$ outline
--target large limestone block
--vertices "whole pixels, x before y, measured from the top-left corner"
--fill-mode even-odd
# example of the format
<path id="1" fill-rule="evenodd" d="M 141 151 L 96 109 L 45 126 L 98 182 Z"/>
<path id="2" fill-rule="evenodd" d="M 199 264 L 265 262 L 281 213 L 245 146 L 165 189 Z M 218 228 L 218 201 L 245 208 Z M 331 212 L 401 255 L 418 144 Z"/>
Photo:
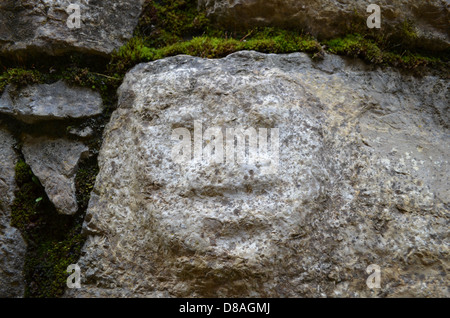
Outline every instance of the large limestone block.
<path id="1" fill-rule="evenodd" d="M 100 169 L 85 220 L 84 231 L 88 236 L 80 262 L 83 288 L 68 290 L 67 296 L 157 296 L 212 297 L 225 296 L 348 297 L 425 296 L 448 297 L 448 228 L 449 207 L 448 80 L 433 76 L 414 78 L 389 69 L 368 70 L 364 65 L 327 55 L 324 61 L 315 63 L 305 54 L 269 55 L 253 52 L 239 52 L 218 60 L 179 56 L 139 65 L 129 72 L 119 90 L 119 105 L 106 128 L 99 158 Z M 220 131 L 226 144 L 227 128 L 240 129 L 270 130 L 270 150 L 279 140 L 279 151 L 260 151 L 257 160 L 231 163 L 227 160 L 210 160 L 206 153 L 220 154 Z M 381 269 L 381 289 L 371 289 L 365 284 L 369 275 L 366 270 L 373 263 Z M 190 157 L 188 148 L 178 149 L 182 140 L 192 141 Z M 265 138 L 260 137 L 256 147 L 263 145 Z M 204 143 L 196 143 L 199 131 Z M 230 136 L 231 146 L 239 141 Z M 203 147 L 204 157 L 197 157 Z"/>

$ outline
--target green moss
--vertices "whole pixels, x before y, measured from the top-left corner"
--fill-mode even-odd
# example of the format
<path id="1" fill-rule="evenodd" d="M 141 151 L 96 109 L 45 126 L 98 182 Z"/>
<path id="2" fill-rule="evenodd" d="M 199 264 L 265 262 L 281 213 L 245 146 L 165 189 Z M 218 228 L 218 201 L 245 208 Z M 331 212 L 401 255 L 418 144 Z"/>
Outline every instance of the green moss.
<path id="1" fill-rule="evenodd" d="M 145 40 L 139 37 L 135 37 L 117 52 L 113 55 L 110 70 L 120 74 L 138 63 L 151 61 L 181 54 L 203 57 L 204 58 L 220 58 L 228 55 L 234 52 L 244 50 L 253 50 L 266 53 L 279 53 L 304 52 L 315 53 L 321 51 L 321 46 L 316 40 L 309 36 L 301 35 L 291 32 L 267 28 L 261 31 L 268 36 L 266 37 L 256 32 L 254 36 L 251 36 L 244 40 L 238 40 L 234 38 L 219 38 L 206 35 L 195 37 L 189 40 L 178 42 L 159 48 L 150 48 L 144 45 Z"/>
<path id="2" fill-rule="evenodd" d="M 79 62 L 68 65 L 56 64 L 51 68 L 51 72 L 47 73 L 33 69 L 26 69 L 27 66 L 16 68 L 10 68 L 0 75 L 0 95 L 8 84 L 14 84 L 20 87 L 33 84 L 42 83 L 52 83 L 61 80 L 74 85 L 89 88 L 99 92 L 101 94 L 106 111 L 110 110 L 115 101 L 115 97 L 116 91 L 123 78 L 123 74 L 105 74 L 94 72 L 89 68 L 81 66 Z M 106 72 L 106 66 L 103 70 Z"/>
<path id="3" fill-rule="evenodd" d="M 23 160 L 19 160 L 15 168 L 16 182 L 20 190 L 16 192 L 14 201 L 12 206 L 11 219 L 11 225 L 17 228 L 26 234 L 29 227 L 33 225 L 39 219 L 39 208 L 41 204 L 40 202 L 36 202 L 37 199 L 43 197 L 45 194 L 39 182 L 32 172 L 30 168 Z M 27 235 L 26 239 L 31 237 Z"/>
<path id="4" fill-rule="evenodd" d="M 67 239 L 63 240 L 54 240 L 42 241 L 33 251 L 31 255 L 27 255 L 25 266 L 27 284 L 26 297 L 60 297 L 65 291 L 68 274 L 66 271 L 68 266 L 77 262 L 84 242 L 84 238 L 79 232 L 79 228 L 76 228 L 67 234 Z"/>
<path id="5" fill-rule="evenodd" d="M 367 29 L 365 17 L 356 11 L 353 19 L 349 19 L 344 24 L 350 34 L 344 37 L 320 41 L 310 36 L 297 31 L 272 28 L 257 28 L 239 33 L 223 30 L 211 24 L 203 12 L 197 12 L 197 1 L 191 0 L 175 0 L 155 1 L 147 0 L 134 37 L 117 52 L 113 54 L 109 69 L 111 73 L 124 73 L 133 66 L 141 62 L 146 62 L 180 54 L 196 56 L 207 58 L 219 58 L 240 50 L 253 50 L 265 53 L 280 53 L 303 52 L 312 53 L 314 58 L 322 56 L 323 46 L 331 53 L 360 58 L 371 64 L 380 65 L 388 65 L 406 69 L 413 69 L 419 66 L 439 66 L 443 63 L 448 63 L 448 59 L 425 52 L 419 52 L 411 49 L 415 47 L 417 36 L 414 25 L 408 20 L 390 29 L 385 33 L 378 30 Z"/>
<path id="6" fill-rule="evenodd" d="M 82 164 L 82 168 L 80 168 L 77 172 L 75 180 L 76 188 L 76 194 L 78 203 L 80 209 L 85 210 L 87 207 L 90 197 L 92 191 L 95 183 L 96 177 L 99 171 L 96 160 L 90 158 L 90 160 Z"/>
<path id="7" fill-rule="evenodd" d="M 70 67 L 63 70 L 59 74 L 55 75 L 55 78 L 62 79 L 66 82 L 77 86 L 89 88 L 99 92 L 102 97 L 105 113 L 110 113 L 113 109 L 116 99 L 116 92 L 119 85 L 122 82 L 123 76 L 116 73 L 112 74 L 104 74 L 91 71 L 89 68 L 76 65 Z"/>
<path id="8" fill-rule="evenodd" d="M 270 53 L 287 53 L 300 51 L 315 53 L 322 49 L 315 39 L 296 32 L 272 28 L 256 28 L 246 32 L 234 33 L 213 26 L 203 12 L 197 11 L 197 0 L 174 0 L 156 1 L 146 0 L 144 9 L 134 36 L 128 43 L 113 54 L 109 67 L 109 72 L 122 74 L 135 65 L 141 62 L 146 62 L 180 54 L 211 58 L 219 58 L 240 50 L 253 50 Z"/>
<path id="9" fill-rule="evenodd" d="M 140 62 L 145 61 L 149 61 L 153 55 L 155 51 L 145 46 L 142 37 L 133 37 L 127 44 L 122 47 L 116 52 L 112 55 L 112 59 L 109 68 L 109 73 L 119 74 L 123 74 L 130 68 Z"/>
<path id="10" fill-rule="evenodd" d="M 24 269 L 26 284 L 25 297 L 57 297 L 62 295 L 65 289 L 68 274 L 66 270 L 68 265 L 76 263 L 79 257 L 84 240 L 81 234 L 81 226 L 83 211 L 74 216 L 59 215 L 49 200 L 42 186 L 32 172 L 30 168 L 22 159 L 16 165 L 16 182 L 19 188 L 16 192 L 11 212 L 11 225 L 17 227 L 21 232 L 28 245 Z M 37 201 L 38 197 L 43 199 Z"/>
<path id="11" fill-rule="evenodd" d="M 18 86 L 24 86 L 42 81 L 42 74 L 36 70 L 30 70 L 19 68 L 12 68 L 8 69 L 0 75 L 0 94 L 8 84 L 14 84 Z"/>
<path id="12" fill-rule="evenodd" d="M 399 35 L 402 40 L 402 44 L 405 45 L 414 46 L 414 45 L 419 37 L 417 33 L 414 25 L 412 21 L 409 20 L 405 20 L 397 26 L 398 32 Z"/>
<path id="13" fill-rule="evenodd" d="M 23 160 L 19 160 L 16 165 L 15 168 L 15 176 L 16 182 L 19 187 L 27 183 L 33 176 L 33 174 L 29 166 Z"/>
<path id="14" fill-rule="evenodd" d="M 204 13 L 197 11 L 197 0 L 172 0 L 156 1 L 146 0 L 144 6 L 144 10 L 135 33 L 139 37 L 145 38 L 147 46 L 158 48 L 173 44 L 190 36 L 200 35 L 208 30 L 209 22 Z"/>
<path id="15" fill-rule="evenodd" d="M 437 57 L 420 55 L 420 53 L 412 52 L 408 50 L 398 51 L 383 49 L 383 43 L 378 43 L 374 40 L 363 36 L 359 34 L 353 34 L 345 37 L 331 40 L 325 42 L 328 52 L 335 54 L 361 58 L 367 62 L 373 64 L 394 66 L 406 69 L 413 69 L 419 66 L 435 66 L 440 64 L 443 62 Z"/>

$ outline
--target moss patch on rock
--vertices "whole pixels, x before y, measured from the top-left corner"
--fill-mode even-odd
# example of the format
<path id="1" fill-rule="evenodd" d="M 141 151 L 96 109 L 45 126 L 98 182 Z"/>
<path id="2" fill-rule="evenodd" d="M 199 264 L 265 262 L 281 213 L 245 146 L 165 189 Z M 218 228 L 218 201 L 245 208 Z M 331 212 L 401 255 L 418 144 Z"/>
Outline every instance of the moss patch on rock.
<path id="1" fill-rule="evenodd" d="M 379 65 L 388 65 L 408 69 L 414 69 L 420 66 L 443 66 L 444 61 L 438 57 L 434 56 L 425 56 L 418 53 L 407 50 L 401 51 L 388 50 L 383 47 L 383 43 L 379 43 L 374 39 L 357 34 L 353 34 L 345 37 L 331 40 L 325 42 L 327 51 L 334 54 L 344 55 L 352 57 L 358 57 L 369 63 Z"/>
<path id="2" fill-rule="evenodd" d="M 90 198 L 91 193 L 94 187 L 95 182 L 99 169 L 97 163 L 96 158 L 91 157 L 91 158 L 81 163 L 75 178 L 76 192 L 77 201 L 79 205 L 79 209 L 84 211 L 87 209 Z"/>
<path id="3" fill-rule="evenodd" d="M 322 50 L 321 46 L 317 40 L 307 35 L 302 35 L 289 31 L 279 30 L 271 28 L 265 28 L 249 31 L 248 36 L 244 35 L 242 39 L 219 37 L 205 35 L 194 37 L 185 41 L 181 41 L 162 47 L 156 48 L 146 46 L 145 39 L 136 36 L 117 52 L 113 55 L 112 60 L 113 69 L 117 72 L 121 73 L 141 62 L 146 62 L 160 59 L 171 56 L 182 54 L 207 58 L 221 58 L 238 51 L 245 50 L 253 50 L 265 53 L 277 53 L 275 54 L 298 52 L 318 53 Z"/>
<path id="4" fill-rule="evenodd" d="M 35 70 L 30 70 L 19 68 L 12 68 L 8 69 L 0 75 L 0 95 L 8 84 L 14 84 L 18 86 L 24 86 L 41 82 L 43 81 L 41 73 Z"/>
<path id="5" fill-rule="evenodd" d="M 281 53 L 304 52 L 311 53 L 315 57 L 320 57 L 323 51 L 335 54 L 361 58 L 368 63 L 376 65 L 392 66 L 402 69 L 411 70 L 422 66 L 441 69 L 448 69 L 449 56 L 450 50 L 439 52 L 426 51 L 418 45 L 414 25 L 408 20 L 398 25 L 388 28 L 385 33 L 378 30 L 368 29 L 362 16 L 355 13 L 355 18 L 348 22 L 348 35 L 340 38 L 319 40 L 298 30 L 286 30 L 277 28 L 259 27 L 244 31 L 233 31 L 221 29 L 210 22 L 203 12 L 197 11 L 197 2 L 193 0 L 173 0 L 157 1 L 147 0 L 134 37 L 124 46 L 113 54 L 109 67 L 111 73 L 121 74 L 140 62 L 146 62 L 180 54 L 184 54 L 209 58 L 220 58 L 237 51 L 244 50 L 253 50 L 265 53 Z"/>

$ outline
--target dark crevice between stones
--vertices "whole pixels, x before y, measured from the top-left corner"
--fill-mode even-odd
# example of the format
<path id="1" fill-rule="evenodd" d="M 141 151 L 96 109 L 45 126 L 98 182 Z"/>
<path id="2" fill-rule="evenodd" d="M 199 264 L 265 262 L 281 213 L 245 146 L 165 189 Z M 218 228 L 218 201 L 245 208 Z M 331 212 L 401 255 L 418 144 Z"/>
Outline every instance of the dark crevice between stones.
<path id="1" fill-rule="evenodd" d="M 101 56 L 89 54 L 84 54 L 77 52 L 69 52 L 56 56 L 47 54 L 43 52 L 26 51 L 22 52 L 18 52 L 6 54 L 0 54 L 0 69 L 2 70 L 13 67 L 22 67 L 30 69 L 36 69 L 42 73 L 49 72 L 58 68 L 58 66 L 68 66 L 72 64 L 75 64 L 80 67 L 88 68 L 95 72 L 101 72 L 109 61 L 110 57 L 108 56 Z"/>
<path id="2" fill-rule="evenodd" d="M 85 213 L 85 205 L 81 206 L 75 215 L 71 216 L 58 214 L 54 206 L 48 198 L 42 185 L 26 163 L 22 156 L 16 165 L 16 181 L 18 188 L 11 209 L 11 225 L 19 229 L 27 244 L 24 268 L 25 290 L 24 297 L 59 297 L 64 293 L 67 277 L 66 268 L 71 264 L 75 264 L 79 258 L 85 239 L 81 234 L 81 228 Z M 84 186 L 82 181 L 79 186 Z"/>
<path id="3" fill-rule="evenodd" d="M 16 166 L 16 179 L 17 189 L 11 209 L 11 225 L 19 229 L 27 244 L 24 268 L 25 288 L 25 297 L 61 297 L 65 292 L 67 278 L 70 274 L 65 271 L 70 264 L 77 264 L 85 238 L 81 231 L 88 204 L 98 171 L 97 158 L 101 143 L 104 126 L 109 119 L 109 115 L 102 115 L 92 118 L 69 120 L 58 120 L 38 122 L 33 124 L 27 124 L 7 115 L 0 115 L 0 122 L 6 129 L 12 133 L 17 142 L 15 149 L 20 158 Z M 54 206 L 46 194 L 44 188 L 25 161 L 21 150 L 22 146 L 21 141 L 24 134 L 54 138 L 63 138 L 75 140 L 80 140 L 89 147 L 89 156 L 80 160 L 75 179 L 76 195 L 78 206 L 77 214 L 70 216 L 58 214 Z M 70 127 L 82 128 L 88 126 L 94 131 L 91 137 L 81 138 L 68 133 Z"/>
<path id="4" fill-rule="evenodd" d="M 68 274 L 66 270 L 70 264 L 76 264 L 80 256 L 81 250 L 86 238 L 81 233 L 82 226 L 89 200 L 98 172 L 97 158 L 96 154 L 82 160 L 79 164 L 75 179 L 76 193 L 78 204 L 78 211 L 72 216 L 58 214 L 54 206 L 46 194 L 44 188 L 25 161 L 20 150 L 20 145 L 16 146 L 21 157 L 16 165 L 15 173 L 17 188 L 15 198 L 11 207 L 11 225 L 19 229 L 27 244 L 24 268 L 25 290 L 25 297 L 61 297 L 65 291 Z"/>
<path id="5" fill-rule="evenodd" d="M 94 117 L 73 119 L 51 120 L 44 120 L 31 124 L 25 123 L 10 115 L 0 113 L 0 121 L 19 141 L 22 134 L 27 134 L 35 137 L 44 136 L 50 138 L 63 138 L 71 140 L 85 140 L 86 145 L 93 144 L 97 144 L 98 140 L 102 133 L 108 118 L 108 117 L 102 114 Z M 93 131 L 89 136 L 83 137 L 71 132 L 73 128 L 81 130 L 89 126 Z"/>

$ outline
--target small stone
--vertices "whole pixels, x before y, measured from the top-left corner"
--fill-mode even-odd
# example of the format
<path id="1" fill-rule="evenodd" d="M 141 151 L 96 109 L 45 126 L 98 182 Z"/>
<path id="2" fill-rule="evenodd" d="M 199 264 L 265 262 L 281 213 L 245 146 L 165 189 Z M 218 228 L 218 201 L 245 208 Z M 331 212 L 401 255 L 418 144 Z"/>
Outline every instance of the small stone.
<path id="1" fill-rule="evenodd" d="M 8 85 L 0 99 L 0 113 L 11 115 L 27 123 L 34 123 L 38 121 L 47 120 L 75 119 L 95 116 L 102 113 L 102 99 L 99 93 L 86 88 L 72 87 L 61 81 L 51 84 L 38 84 L 25 87 L 20 89 L 13 85 Z"/>
<path id="2" fill-rule="evenodd" d="M 94 131 L 91 127 L 88 126 L 84 128 L 73 127 L 69 129 L 69 134 L 83 138 L 89 137 L 93 135 Z"/>
<path id="3" fill-rule="evenodd" d="M 43 137 L 36 138 L 27 135 L 24 140 L 22 151 L 26 162 L 31 168 L 33 172 L 43 185 L 50 200 L 60 214 L 71 215 L 75 214 L 78 210 L 78 206 L 76 198 L 75 181 L 76 173 L 80 159 L 88 154 L 88 147 L 79 142 L 62 139 L 50 139 Z"/>

